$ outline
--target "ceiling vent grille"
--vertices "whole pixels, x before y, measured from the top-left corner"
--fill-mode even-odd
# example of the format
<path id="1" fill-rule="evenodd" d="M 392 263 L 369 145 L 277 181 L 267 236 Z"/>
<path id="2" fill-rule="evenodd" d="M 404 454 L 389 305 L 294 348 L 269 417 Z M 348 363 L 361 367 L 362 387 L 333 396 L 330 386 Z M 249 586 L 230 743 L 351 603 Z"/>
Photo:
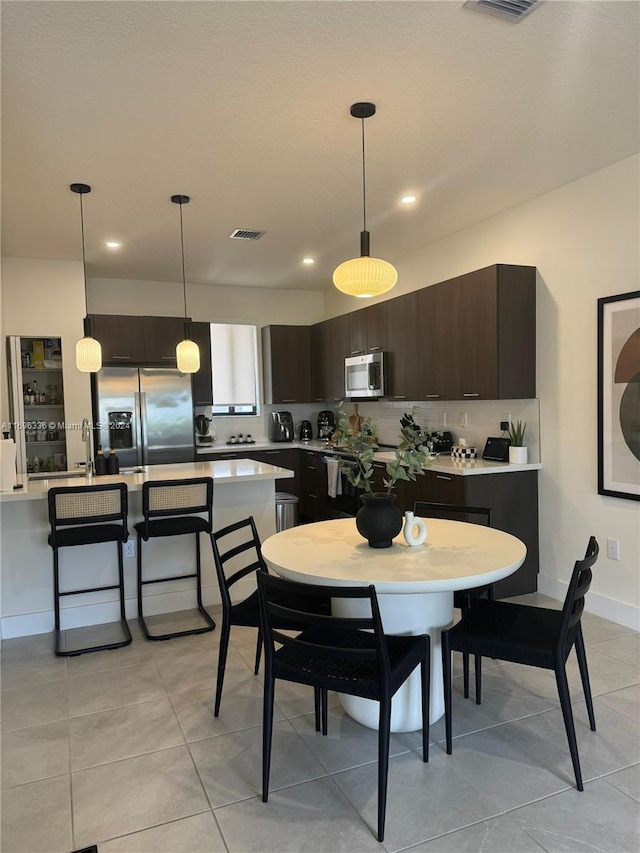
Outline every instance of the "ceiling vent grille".
<path id="1" fill-rule="evenodd" d="M 245 229 L 234 229 L 229 236 L 230 239 L 247 240 L 257 240 L 261 238 L 266 232 L 264 231 Z"/>
<path id="2" fill-rule="evenodd" d="M 517 22 L 530 13 L 533 9 L 541 4 L 544 0 L 468 0 L 463 6 L 471 8 L 506 19 Z"/>

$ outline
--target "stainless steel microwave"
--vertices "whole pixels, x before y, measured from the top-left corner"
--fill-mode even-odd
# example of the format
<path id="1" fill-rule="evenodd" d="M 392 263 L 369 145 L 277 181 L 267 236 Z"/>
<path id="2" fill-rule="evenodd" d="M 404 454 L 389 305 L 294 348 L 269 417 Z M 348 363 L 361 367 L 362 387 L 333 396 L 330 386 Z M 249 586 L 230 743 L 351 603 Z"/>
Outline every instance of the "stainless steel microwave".
<path id="1" fill-rule="evenodd" d="M 377 352 L 345 358 L 345 397 L 350 398 L 370 398 L 381 397 L 386 394 L 386 352 Z"/>

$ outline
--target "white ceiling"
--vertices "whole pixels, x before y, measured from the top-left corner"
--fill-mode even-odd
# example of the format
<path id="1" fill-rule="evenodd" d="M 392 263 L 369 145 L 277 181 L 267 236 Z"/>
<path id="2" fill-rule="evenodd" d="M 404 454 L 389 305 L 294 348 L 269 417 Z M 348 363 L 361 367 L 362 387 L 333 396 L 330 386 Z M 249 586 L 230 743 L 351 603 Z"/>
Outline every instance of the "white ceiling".
<path id="1" fill-rule="evenodd" d="M 358 253 L 362 214 L 360 122 L 349 116 L 349 105 L 362 99 L 377 103 L 378 113 L 366 122 L 367 208 L 372 254 L 391 261 L 492 215 L 629 156 L 639 151 L 639 3 L 547 0 L 516 25 L 463 7 L 463 0 L 254 2 L 99 2 L 2 2 L 2 255 L 31 258 L 80 259 L 79 198 L 67 189 L 71 182 L 89 182 L 94 190 L 84 197 L 88 276 L 171 281 L 181 280 L 178 208 L 168 196 L 184 192 L 193 200 L 183 209 L 187 281 L 202 283 L 309 289 L 329 286 L 334 266 Z M 267 234 L 255 243 L 228 240 L 234 228 L 263 229 Z M 410 190 L 420 199 L 410 210 L 398 202 Z M 116 253 L 104 247 L 110 237 L 124 243 Z M 307 254 L 317 259 L 314 268 L 300 265 Z"/>

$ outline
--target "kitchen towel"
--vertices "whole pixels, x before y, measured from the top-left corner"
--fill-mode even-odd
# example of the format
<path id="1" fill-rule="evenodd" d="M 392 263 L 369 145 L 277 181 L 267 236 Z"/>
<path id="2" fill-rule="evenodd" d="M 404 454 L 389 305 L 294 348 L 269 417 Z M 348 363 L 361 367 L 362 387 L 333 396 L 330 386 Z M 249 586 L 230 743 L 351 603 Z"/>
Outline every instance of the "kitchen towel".
<path id="1" fill-rule="evenodd" d="M 342 493 L 341 473 L 338 460 L 334 459 L 327 459 L 327 466 L 328 494 L 329 498 L 335 498 Z"/>
<path id="2" fill-rule="evenodd" d="M 12 491 L 13 487 L 16 483 L 16 446 L 13 439 L 2 439 L 0 442 L 0 491 Z"/>

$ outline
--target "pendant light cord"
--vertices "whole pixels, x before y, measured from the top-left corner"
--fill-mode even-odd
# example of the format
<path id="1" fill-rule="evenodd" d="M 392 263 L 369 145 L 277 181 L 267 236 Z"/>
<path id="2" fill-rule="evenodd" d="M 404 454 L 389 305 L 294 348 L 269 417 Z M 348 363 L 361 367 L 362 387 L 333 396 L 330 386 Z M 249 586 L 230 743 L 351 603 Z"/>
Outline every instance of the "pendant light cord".
<path id="1" fill-rule="evenodd" d="M 180 213 L 180 222 L 181 244 L 182 266 L 183 288 L 184 310 L 184 318 L 186 322 L 187 316 L 186 284 L 184 253 L 183 219 L 182 210 L 182 201 L 179 205 Z"/>
<path id="2" fill-rule="evenodd" d="M 363 198 L 363 230 L 367 231 L 366 208 L 366 181 L 365 158 L 365 120 L 361 118 L 362 132 L 362 176 Z"/>
<path id="3" fill-rule="evenodd" d="M 83 209 L 83 192 L 78 193 L 80 202 L 81 226 L 82 255 L 84 284 L 85 306 L 85 314 L 88 314 L 87 282 L 86 267 L 85 244 Z"/>

